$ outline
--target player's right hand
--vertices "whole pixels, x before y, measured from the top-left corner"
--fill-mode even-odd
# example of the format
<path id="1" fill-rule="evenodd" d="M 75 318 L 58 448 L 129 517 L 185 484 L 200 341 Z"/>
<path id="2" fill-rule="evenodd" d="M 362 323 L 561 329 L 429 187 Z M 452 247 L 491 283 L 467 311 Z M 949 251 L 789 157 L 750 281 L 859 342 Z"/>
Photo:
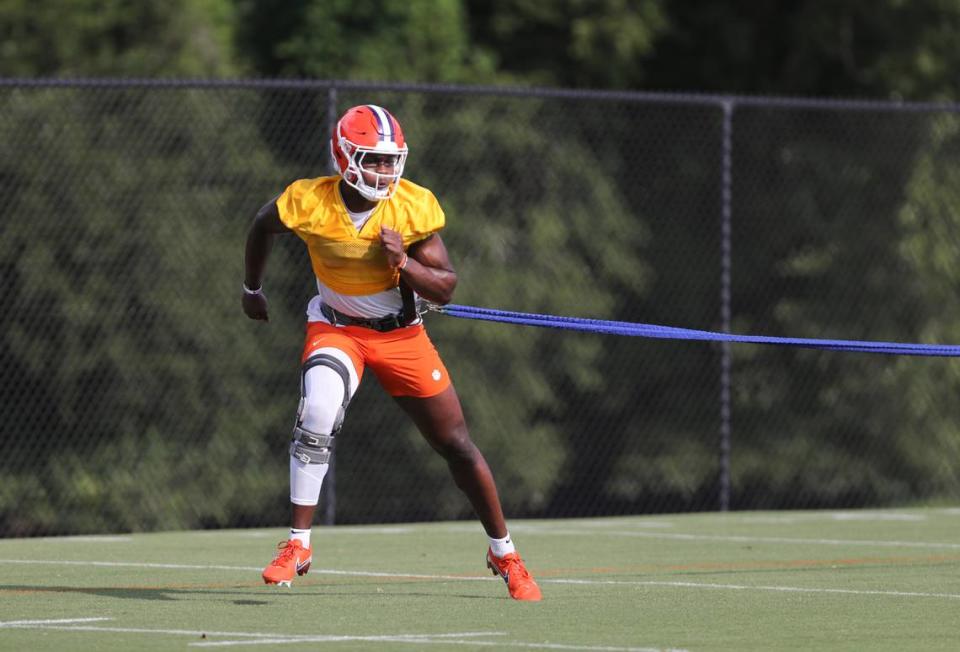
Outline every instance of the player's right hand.
<path id="1" fill-rule="evenodd" d="M 262 293 L 252 294 L 244 292 L 242 299 L 242 307 L 245 314 L 251 319 L 269 321 L 266 296 Z"/>

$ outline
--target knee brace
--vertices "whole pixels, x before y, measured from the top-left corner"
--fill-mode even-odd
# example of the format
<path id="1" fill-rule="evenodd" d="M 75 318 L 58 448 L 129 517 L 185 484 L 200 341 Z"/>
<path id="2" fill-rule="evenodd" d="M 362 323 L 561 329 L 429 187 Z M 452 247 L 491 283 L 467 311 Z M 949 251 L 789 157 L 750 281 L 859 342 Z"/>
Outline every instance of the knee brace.
<path id="1" fill-rule="evenodd" d="M 342 427 L 346 409 L 351 397 L 351 384 L 349 371 L 344 363 L 332 355 L 321 353 L 312 356 L 303 364 L 301 380 L 301 397 L 296 424 L 294 428 L 290 451 L 291 456 L 306 464 L 328 464 L 331 456 L 334 439 Z M 304 427 L 304 409 L 307 398 L 306 389 L 306 375 L 309 370 L 318 366 L 325 366 L 335 371 L 342 381 L 344 389 L 343 398 L 329 433 L 316 432 Z"/>

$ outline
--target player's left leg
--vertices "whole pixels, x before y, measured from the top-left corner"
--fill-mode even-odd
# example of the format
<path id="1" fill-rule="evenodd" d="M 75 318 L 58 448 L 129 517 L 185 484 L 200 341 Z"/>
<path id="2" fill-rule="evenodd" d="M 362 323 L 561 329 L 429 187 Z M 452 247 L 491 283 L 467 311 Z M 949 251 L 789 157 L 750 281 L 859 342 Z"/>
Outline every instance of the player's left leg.
<path id="1" fill-rule="evenodd" d="M 507 536 L 507 529 L 493 476 L 484 457 L 470 438 L 460 403 L 454 388 L 451 384 L 439 395 L 427 398 L 404 396 L 394 398 L 410 417 L 428 442 L 446 461 L 456 484 L 468 498 L 489 537 L 499 539 Z"/>
<path id="2" fill-rule="evenodd" d="M 451 385 L 438 395 L 424 398 L 405 396 L 395 397 L 398 403 L 411 418 L 428 442 L 446 461 L 456 484 L 464 493 L 471 503 L 490 539 L 490 547 L 487 553 L 487 565 L 493 573 L 502 577 L 507 585 L 511 597 L 518 600 L 536 601 L 541 599 L 541 592 L 516 551 L 507 529 L 493 476 L 485 459 L 470 437 L 455 388 Z"/>
<path id="3" fill-rule="evenodd" d="M 521 600 L 540 600 L 541 594 L 516 551 L 506 525 L 494 478 L 484 457 L 470 438 L 459 399 L 442 361 L 421 325 L 383 334 L 370 334 L 365 339 L 365 346 L 374 353 L 368 358 L 370 366 L 384 387 L 410 417 L 428 442 L 446 461 L 456 484 L 468 498 L 489 537 L 487 565 L 507 582 L 511 596 Z"/>

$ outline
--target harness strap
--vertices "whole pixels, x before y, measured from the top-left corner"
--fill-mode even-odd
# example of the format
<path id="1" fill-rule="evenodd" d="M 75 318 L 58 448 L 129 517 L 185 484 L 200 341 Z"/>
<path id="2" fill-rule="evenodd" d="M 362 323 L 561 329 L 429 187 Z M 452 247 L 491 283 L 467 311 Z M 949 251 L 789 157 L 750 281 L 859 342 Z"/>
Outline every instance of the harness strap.
<path id="1" fill-rule="evenodd" d="M 405 280 L 401 278 L 399 282 L 399 287 L 403 303 L 401 315 L 403 324 L 408 325 L 415 321 L 418 316 L 414 293 L 411 287 L 407 284 Z"/>
<path id="2" fill-rule="evenodd" d="M 408 326 L 416 320 L 419 315 L 417 310 L 416 303 L 412 289 L 401 280 L 400 290 L 403 301 L 402 311 L 397 314 L 379 318 L 366 318 L 356 317 L 342 313 L 325 303 L 321 303 L 320 308 L 322 314 L 332 325 L 353 326 L 358 326 L 382 332 L 387 332 Z"/>

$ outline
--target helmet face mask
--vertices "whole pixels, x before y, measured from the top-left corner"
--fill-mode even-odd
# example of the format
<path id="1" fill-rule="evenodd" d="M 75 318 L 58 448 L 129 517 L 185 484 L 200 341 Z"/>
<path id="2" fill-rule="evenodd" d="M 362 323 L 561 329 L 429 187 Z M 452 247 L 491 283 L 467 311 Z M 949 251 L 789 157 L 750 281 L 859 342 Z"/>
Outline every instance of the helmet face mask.
<path id="1" fill-rule="evenodd" d="M 408 152 L 399 122 L 386 110 L 375 105 L 361 105 L 348 110 L 338 122 L 331 139 L 331 154 L 344 182 L 356 189 L 366 200 L 379 201 L 392 197 L 400 181 Z"/>

